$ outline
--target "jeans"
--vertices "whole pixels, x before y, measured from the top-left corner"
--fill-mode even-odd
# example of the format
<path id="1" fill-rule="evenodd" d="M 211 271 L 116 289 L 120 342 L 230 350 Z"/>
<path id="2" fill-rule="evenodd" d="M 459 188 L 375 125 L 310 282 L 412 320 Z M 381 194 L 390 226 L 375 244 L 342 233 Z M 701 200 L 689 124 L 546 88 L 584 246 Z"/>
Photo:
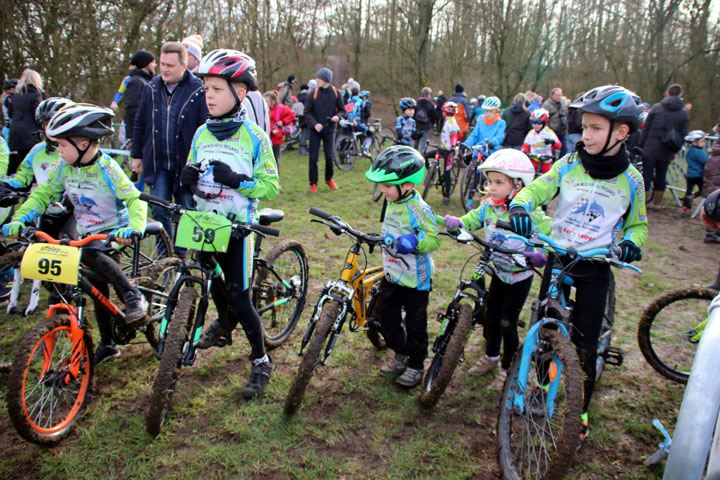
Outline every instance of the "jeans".
<path id="1" fill-rule="evenodd" d="M 417 150 L 422 153 L 424 153 L 426 147 L 430 132 L 430 129 L 427 130 L 423 132 L 422 133 L 422 137 L 414 141 L 414 143 L 413 147 Z"/>
<path id="2" fill-rule="evenodd" d="M 175 173 L 167 170 L 161 170 L 156 172 L 155 184 L 150 185 L 150 194 L 172 202 L 172 195 L 175 202 L 187 208 L 194 208 L 194 201 L 191 193 L 179 186 L 174 188 L 175 182 Z M 174 241 L 175 237 L 173 233 L 172 224 L 168 210 L 151 204 L 152 218 L 160 222 Z M 188 251 L 185 248 L 175 247 L 174 250 L 176 254 L 184 254 Z"/>
<path id="3" fill-rule="evenodd" d="M 558 133 L 558 137 L 562 145 L 560 152 L 560 156 L 562 157 L 571 150 L 569 147 L 568 143 L 569 143 L 567 131 L 562 133 Z"/>
<path id="4" fill-rule="evenodd" d="M 321 139 L 323 144 L 325 159 L 325 181 L 333 179 L 334 169 L 333 171 L 334 153 L 334 123 L 318 133 L 315 129 L 310 130 L 309 145 L 309 183 L 315 186 L 318 182 L 318 164 L 320 145 Z"/>
<path id="5" fill-rule="evenodd" d="M 568 153 L 572 153 L 575 152 L 576 148 L 575 147 L 577 143 L 581 140 L 582 136 L 582 134 L 568 134 L 567 138 L 569 144 L 567 149 Z"/>

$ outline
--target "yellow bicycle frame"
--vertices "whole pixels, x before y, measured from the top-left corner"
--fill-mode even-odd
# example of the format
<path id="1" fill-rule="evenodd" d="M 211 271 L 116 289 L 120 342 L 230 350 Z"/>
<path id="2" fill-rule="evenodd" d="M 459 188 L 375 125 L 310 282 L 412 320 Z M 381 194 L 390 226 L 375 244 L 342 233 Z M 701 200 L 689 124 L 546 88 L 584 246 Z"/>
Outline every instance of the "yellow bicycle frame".
<path id="1" fill-rule="evenodd" d="M 375 266 L 362 270 L 358 264 L 358 254 L 351 249 L 346 257 L 345 266 L 340 276 L 340 280 L 350 285 L 355 292 L 353 300 L 354 311 L 356 315 L 355 322 L 359 327 L 364 327 L 367 321 L 366 300 L 370 290 L 375 283 L 381 279 L 384 275 L 382 266 Z"/>

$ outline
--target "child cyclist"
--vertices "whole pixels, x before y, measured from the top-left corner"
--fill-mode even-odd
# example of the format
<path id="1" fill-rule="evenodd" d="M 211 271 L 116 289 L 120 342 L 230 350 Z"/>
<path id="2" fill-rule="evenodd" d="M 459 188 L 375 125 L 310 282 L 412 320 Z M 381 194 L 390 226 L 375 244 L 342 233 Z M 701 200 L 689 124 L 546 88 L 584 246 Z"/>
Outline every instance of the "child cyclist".
<path id="1" fill-rule="evenodd" d="M 413 98 L 405 97 L 399 101 L 399 106 L 403 114 L 397 117 L 395 126 L 397 142 L 399 144 L 410 146 L 416 131 L 416 123 L 413 117 L 415 112 L 416 102 Z"/>
<path id="2" fill-rule="evenodd" d="M 119 244 L 131 244 L 133 234 L 142 235 L 145 229 L 147 204 L 139 199 L 140 193 L 113 159 L 99 151 L 99 139 L 112 133 L 111 120 L 113 113 L 110 109 L 88 104 L 74 104 L 60 109 L 51 119 L 46 129 L 47 136 L 57 142 L 58 150 L 63 162 L 50 172 L 45 183 L 40 183 L 13 217 L 13 221 L 2 228 L 5 236 L 17 236 L 26 225 L 33 222 L 54 201 L 65 191 L 73 207 L 77 230 L 82 235 L 106 232 L 114 234 Z M 103 277 L 107 283 L 95 286 L 106 296 L 110 295 L 108 283 L 112 284 L 125 301 L 125 323 L 136 325 L 145 317 L 145 299 L 128 280 L 116 262 L 96 248 L 85 248 L 82 252 L 82 262 Z M 95 353 L 95 362 L 100 363 L 120 355 L 116 346 L 112 344 L 112 326 L 110 320 L 101 314 L 102 310 L 96 306 L 96 313 L 101 339 Z"/>
<path id="3" fill-rule="evenodd" d="M 703 149 L 706 143 L 705 139 L 706 133 L 701 130 L 695 130 L 688 133 L 684 139 L 691 144 L 686 153 L 687 168 L 686 175 L 686 192 L 683 198 L 683 211 L 681 215 L 684 217 L 689 217 L 695 195 L 694 190 L 696 185 L 699 190 L 698 195 L 703 191 L 703 178 L 705 166 L 707 162 L 707 155 Z"/>
<path id="4" fill-rule="evenodd" d="M 591 90 L 569 105 L 582 113 L 583 135 L 576 152 L 567 155 L 555 162 L 549 171 L 519 192 L 510 205 L 510 222 L 514 232 L 524 236 L 530 236 L 533 228 L 529 212 L 533 212 L 538 205 L 545 205 L 558 195 L 558 203 L 552 225 L 551 238 L 564 247 L 585 251 L 615 243 L 614 235 L 618 228 L 624 232 L 619 244 L 621 261 L 630 262 L 642 259 L 641 248 L 647 237 L 647 223 L 642 175 L 630 164 L 625 142 L 630 134 L 638 129 L 643 108 L 639 96 L 620 86 L 602 86 Z M 585 440 L 589 432 L 588 407 L 594 390 L 598 339 L 601 328 L 610 279 L 610 265 L 604 262 L 582 259 L 570 268 L 569 273 L 576 289 L 576 297 L 571 338 L 577 349 L 581 365 L 585 374 L 581 440 Z M 544 285 L 551 270 L 549 265 L 545 270 Z M 559 261 L 566 265 L 568 258 L 560 257 Z"/>
<path id="5" fill-rule="evenodd" d="M 525 137 L 521 150 L 532 155 L 541 156 L 552 156 L 554 150 L 561 150 L 562 144 L 554 131 L 547 126 L 550 116 L 549 112 L 544 107 L 531 112 L 530 119 L 532 128 Z M 537 160 L 531 158 L 535 170 L 542 174 L 547 173 L 553 162 L 544 162 L 541 166 Z"/>
<path id="6" fill-rule="evenodd" d="M 448 101 L 444 103 L 441 109 L 445 119 L 441 134 L 441 144 L 439 149 L 426 151 L 425 158 L 434 158 L 438 152 L 446 161 L 443 174 L 444 185 L 450 185 L 450 171 L 453 165 L 452 163 L 448 164 L 447 161 L 451 150 L 461 141 L 463 134 L 455 118 L 458 108 L 455 102 Z M 449 202 L 449 198 L 445 196 L 446 192 L 444 190 L 442 204 L 446 206 Z"/>
<path id="7" fill-rule="evenodd" d="M 505 136 L 506 122 L 501 119 L 499 110 L 501 105 L 499 98 L 495 96 L 485 98 L 481 106 L 484 112 L 484 114 L 478 118 L 474 129 L 468 138 L 463 142 L 467 147 L 483 146 L 487 146 L 488 152 L 488 156 L 499 149 Z"/>
<path id="8" fill-rule="evenodd" d="M 493 269 L 487 300 L 487 315 L 483 333 L 486 341 L 486 354 L 468 372 L 472 374 L 484 375 L 498 368 L 499 363 L 502 368 L 489 388 L 497 390 L 502 389 L 519 342 L 517 326 L 521 310 L 529 293 L 533 278 L 533 271 L 517 264 L 509 255 L 497 252 L 492 255 Z M 478 207 L 459 218 L 447 214 L 444 218 L 447 229 L 462 227 L 470 230 L 484 229 L 486 240 L 510 249 L 525 250 L 525 244 L 519 240 L 507 239 L 514 233 L 495 227 L 498 220 L 509 220 L 508 205 L 521 189 L 533 181 L 535 170 L 525 153 L 512 149 L 501 149 L 488 157 L 480 167 L 488 179 L 486 189 L 489 195 Z M 550 230 L 550 221 L 538 206 L 531 214 L 534 221 L 547 234 Z M 528 250 L 524 254 L 533 265 L 539 267 L 545 265 L 545 258 L 541 253 Z M 500 343 L 504 343 L 503 356 L 500 362 Z"/>
<path id="9" fill-rule="evenodd" d="M 357 88 L 351 90 L 352 96 L 346 105 L 347 115 L 346 119 L 352 123 L 351 130 L 365 133 L 361 149 L 361 153 L 367 157 L 371 157 L 369 150 L 370 145 L 372 141 L 372 133 L 366 123 L 369 113 L 371 103 L 368 99 L 370 92 L 366 90 L 358 92 Z"/>
<path id="10" fill-rule="evenodd" d="M 259 199 L 273 200 L 277 195 L 279 180 L 270 142 L 264 130 L 246 119 L 248 114 L 241 104 L 248 91 L 257 90 L 255 62 L 252 58 L 236 50 L 218 49 L 207 54 L 200 63 L 197 75 L 204 79 L 207 104 L 210 116 L 206 124 L 198 128 L 193 140 L 188 161 L 181 173 L 181 182 L 186 187 L 196 186 L 201 193 L 216 194 L 222 188 L 222 195 L 209 199 L 196 197 L 198 211 L 234 217 L 234 221 L 250 224 L 257 222 L 257 208 Z M 262 325 L 251 299 L 253 236 L 247 236 L 241 239 L 231 238 L 226 253 L 214 254 L 225 276 L 225 284 L 229 305 L 217 305 L 219 312 L 230 312 L 217 319 L 205 330 L 198 343 L 198 348 L 208 348 L 229 337 L 239 321 L 251 347 L 250 359 L 252 363 L 250 377 L 240 394 L 247 399 L 254 398 L 262 392 L 268 384 L 273 368 L 273 361 L 265 352 Z M 201 254 L 200 261 L 207 261 L 207 254 Z M 216 304 L 223 295 L 213 295 Z"/>
<path id="11" fill-rule="evenodd" d="M 427 321 L 427 306 L 434 268 L 431 252 L 437 249 L 440 244 L 434 213 L 415 190 L 414 185 L 422 182 L 425 174 L 425 158 L 416 150 L 407 146 L 396 145 L 385 150 L 378 155 L 365 175 L 371 182 L 378 183 L 387 202 L 382 229 L 383 236 L 394 241 L 401 260 L 383 252 L 383 265 L 385 276 L 380 286 L 382 310 L 382 332 L 389 346 L 395 353 L 394 359 L 379 369 L 382 376 L 400 375 L 397 381 L 399 385 L 410 388 L 419 384 L 422 380 L 428 344 Z M 403 307 L 405 312 L 404 320 L 401 314 Z"/>

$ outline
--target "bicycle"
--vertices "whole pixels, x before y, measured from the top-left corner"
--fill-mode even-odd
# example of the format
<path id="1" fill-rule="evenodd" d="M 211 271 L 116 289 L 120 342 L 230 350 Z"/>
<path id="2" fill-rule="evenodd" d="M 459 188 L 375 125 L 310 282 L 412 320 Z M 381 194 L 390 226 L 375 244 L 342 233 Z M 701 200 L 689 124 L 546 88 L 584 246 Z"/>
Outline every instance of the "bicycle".
<path id="1" fill-rule="evenodd" d="M 369 129 L 373 136 L 373 139 L 369 148 L 370 152 L 376 156 L 386 148 L 395 144 L 395 134 L 394 130 L 388 127 L 383 127 L 381 118 L 370 118 L 371 122 L 367 124 Z"/>
<path id="2" fill-rule="evenodd" d="M 526 267 L 522 252 L 505 248 L 483 239 L 472 232 L 461 228 L 441 233 L 462 244 L 470 245 L 479 251 L 469 257 L 462 269 L 455 293 L 444 313 L 438 314 L 437 319 L 441 326 L 432 347 L 433 358 L 425 376 L 419 402 L 424 408 L 431 408 L 438 402 L 451 380 L 458 363 L 462 360 L 464 349 L 473 329 L 484 324 L 486 316 L 486 306 L 485 301 L 488 291 L 486 287 L 485 275 L 490 268 L 492 253 L 499 252 L 512 255 L 519 254 L 524 260 L 516 260 L 521 266 Z M 469 280 L 463 280 L 465 269 L 475 257 L 480 257 Z M 442 217 L 435 217 L 440 224 Z"/>
<path id="3" fill-rule="evenodd" d="M 310 213 L 320 219 L 311 218 L 311 222 L 317 222 L 326 226 L 337 235 L 348 235 L 354 242 L 348 251 L 339 280 L 328 280 L 320 295 L 302 339 L 298 354 L 302 359 L 285 401 L 284 410 L 285 414 L 294 414 L 300 406 L 311 378 L 318 367 L 324 365 L 333 351 L 341 333 L 343 325 L 349 320 L 349 328 L 352 333 L 366 327 L 366 335 L 376 349 L 385 349 L 385 342 L 380 330 L 379 281 L 384 277 L 382 265 L 367 268 L 367 259 L 363 245 L 367 245 L 371 254 L 376 245 L 385 249 L 383 236 L 375 234 L 366 234 L 353 228 L 341 218 L 330 214 L 311 206 Z M 361 267 L 358 262 L 361 254 L 365 257 L 365 266 Z"/>
<path id="4" fill-rule="evenodd" d="M 363 153 L 362 145 L 365 139 L 366 133 L 361 131 L 353 131 L 353 122 L 344 119 L 340 119 L 339 124 L 340 131 L 335 141 L 335 165 L 342 171 L 350 171 L 355 165 L 356 158 L 364 156 L 372 159 L 371 155 Z"/>
<path id="5" fill-rule="evenodd" d="M 461 188 L 460 192 L 462 205 L 467 213 L 479 205 L 484 193 L 483 187 L 486 179 L 483 173 L 479 168 L 482 163 L 489 155 L 489 148 L 486 141 L 481 145 L 472 147 L 473 151 L 477 151 L 477 155 L 473 155 L 472 159 L 467 164 L 461 180 Z"/>
<path id="6" fill-rule="evenodd" d="M 209 253 L 224 252 L 231 238 L 242 238 L 250 234 L 255 234 L 253 268 L 252 301 L 262 321 L 266 344 L 270 347 L 280 346 L 290 336 L 303 310 L 307 288 L 307 262 L 304 250 L 299 243 L 292 241 L 280 242 L 264 259 L 260 257 L 262 238 L 266 235 L 278 236 L 279 231 L 266 225 L 282 220 L 283 212 L 269 209 L 258 211 L 260 224 L 235 223 L 223 216 L 189 210 L 181 206 L 147 194 L 142 194 L 141 199 L 170 211 L 171 217 L 178 221 L 177 246 Z M 191 366 L 195 363 L 197 344 L 202 332 L 209 303 L 210 287 L 216 282 L 220 288 L 215 292 L 223 298 L 213 297 L 221 319 L 229 314 L 228 301 L 224 283 L 224 275 L 214 256 L 209 255 L 206 264 L 197 260 L 179 265 L 176 279 L 168 298 L 166 315 L 161 322 L 157 353 L 160 363 L 154 382 L 146 422 L 146 430 L 153 436 L 158 435 L 170 409 L 173 393 L 182 368 Z M 233 343 L 231 334 L 219 347 Z"/>
<path id="7" fill-rule="evenodd" d="M 527 244 L 542 248 L 550 254 L 552 263 L 548 265 L 552 273 L 546 288 L 541 287 L 539 298 L 532 303 L 530 325 L 524 341 L 517 353 L 508 374 L 501 399 L 497 430 L 500 447 L 499 459 L 506 478 L 561 478 L 573 463 L 581 429 L 580 417 L 583 399 L 583 374 L 576 351 L 570 341 L 570 334 L 573 305 L 564 295 L 563 286 L 573 284 L 566 272 L 579 260 L 593 257 L 619 268 L 629 268 L 639 273 L 640 269 L 616 259 L 617 247 L 598 248 L 582 252 L 561 247 L 546 235 L 539 233 L 536 241 L 524 240 Z M 600 337 L 596 380 L 600 378 L 605 363 L 618 365 L 622 363 L 622 351 L 610 345 L 614 315 L 614 288 L 611 282 L 603 324 L 608 323 Z M 565 267 L 559 263 L 557 255 L 565 255 L 570 261 Z M 498 222 L 499 227 L 510 229 L 509 222 Z"/>
<path id="8" fill-rule="evenodd" d="M 299 121 L 296 116 L 293 121 L 293 127 L 290 133 L 285 134 L 283 142 L 281 145 L 281 151 L 290 150 L 295 146 L 299 145 L 300 141 L 301 134 L 301 130 L 298 125 Z"/>
<path id="9" fill-rule="evenodd" d="M 647 362 L 659 373 L 668 379 L 681 383 L 687 383 L 697 347 L 707 321 L 707 310 L 710 303 L 717 295 L 717 291 L 701 286 L 691 286 L 672 290 L 663 294 L 648 305 L 643 312 L 638 328 L 637 336 L 640 349 Z"/>
<path id="10" fill-rule="evenodd" d="M 422 197 L 427 200 L 431 188 L 440 189 L 443 197 L 443 204 L 451 196 L 455 189 L 460 175 L 460 159 L 458 158 L 459 144 L 452 147 L 445 156 L 440 152 L 441 146 L 434 144 L 428 144 L 436 149 L 434 159 L 429 162 L 426 176 L 424 182 L 424 187 Z"/>
<path id="11" fill-rule="evenodd" d="M 535 165 L 535 179 L 544 174 L 541 172 L 545 164 L 551 164 L 555 161 L 555 157 L 551 155 L 537 155 L 528 153 L 527 155 L 530 159 Z"/>
<path id="12" fill-rule="evenodd" d="M 123 310 L 92 285 L 97 281 L 103 281 L 99 274 L 88 269 L 80 264 L 80 250 L 93 241 L 105 240 L 106 244 L 113 240 L 113 235 L 95 234 L 80 240 L 57 240 L 31 227 L 23 230 L 23 237 L 29 242 L 32 236 L 43 239 L 48 243 L 34 243 L 26 249 L 23 259 L 22 277 L 48 281 L 61 301 L 50 306 L 47 317 L 29 331 L 20 344 L 15 354 L 8 379 L 7 396 L 8 409 L 13 426 L 25 440 L 42 445 L 55 445 L 66 437 L 85 409 L 89 399 L 95 364 L 93 342 L 84 316 L 87 297 L 94 298 L 110 320 L 112 327 L 112 341 L 117 344 L 127 344 L 134 339 L 138 331 L 143 332 L 151 346 L 155 343 L 155 333 L 152 321 L 146 325 L 136 328 L 125 324 Z M 160 286 L 156 286 L 156 294 L 165 295 Z M 167 276 L 160 273 L 156 280 Z"/>

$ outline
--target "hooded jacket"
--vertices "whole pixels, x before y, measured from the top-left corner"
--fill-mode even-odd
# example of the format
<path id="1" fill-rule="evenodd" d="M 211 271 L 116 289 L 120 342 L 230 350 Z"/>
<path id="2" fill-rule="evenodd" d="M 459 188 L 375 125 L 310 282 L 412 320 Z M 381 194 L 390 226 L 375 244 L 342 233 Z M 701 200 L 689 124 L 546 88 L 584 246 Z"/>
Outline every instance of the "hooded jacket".
<path id="1" fill-rule="evenodd" d="M 517 103 L 514 103 L 502 113 L 502 118 L 506 123 L 505 139 L 502 143 L 502 147 L 509 147 L 522 145 L 526 136 L 532 127 L 530 120 L 530 112 Z"/>
<path id="2" fill-rule="evenodd" d="M 689 114 L 684 107 L 684 103 L 682 97 L 672 96 L 668 96 L 660 102 L 652 106 L 644 125 L 642 135 L 639 144 L 643 150 L 642 158 L 655 159 L 655 161 L 669 162 L 673 158 L 674 153 L 664 146 L 661 140 L 666 132 L 670 128 L 675 128 L 679 133 L 681 137 L 685 137 L 689 129 Z"/>

